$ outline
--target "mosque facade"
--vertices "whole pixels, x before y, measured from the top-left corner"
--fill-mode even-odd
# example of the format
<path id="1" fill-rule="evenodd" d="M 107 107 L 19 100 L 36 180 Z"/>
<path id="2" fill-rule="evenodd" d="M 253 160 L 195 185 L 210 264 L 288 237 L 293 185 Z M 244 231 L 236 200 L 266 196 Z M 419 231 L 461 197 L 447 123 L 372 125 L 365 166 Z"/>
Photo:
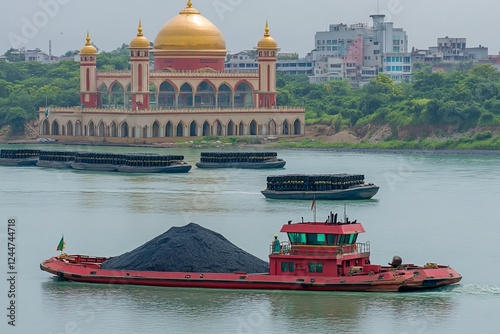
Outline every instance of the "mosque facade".
<path id="1" fill-rule="evenodd" d="M 267 22 L 264 35 L 257 45 L 258 71 L 228 72 L 224 68 L 227 53 L 225 40 L 219 29 L 194 8 L 189 0 L 186 7 L 160 29 L 152 45 L 144 35 L 140 21 L 137 35 L 130 43 L 130 70 L 120 71 L 97 70 L 96 64 L 98 52 L 92 44 L 88 32 L 85 46 L 80 50 L 80 85 L 81 105 L 76 107 L 51 107 L 49 112 L 44 108 L 39 109 L 40 136 L 66 140 L 102 141 L 127 143 L 168 141 L 176 138 L 216 136 L 299 136 L 305 133 L 305 109 L 301 107 L 276 106 L 276 65 L 278 44 L 270 34 Z M 154 66 L 149 65 L 152 58 Z"/>

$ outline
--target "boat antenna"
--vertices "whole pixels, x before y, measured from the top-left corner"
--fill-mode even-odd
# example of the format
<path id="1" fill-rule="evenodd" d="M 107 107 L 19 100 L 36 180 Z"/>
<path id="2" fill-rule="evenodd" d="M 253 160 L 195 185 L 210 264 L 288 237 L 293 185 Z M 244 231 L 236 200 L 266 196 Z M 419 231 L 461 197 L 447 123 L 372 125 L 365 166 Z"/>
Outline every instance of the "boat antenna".
<path id="1" fill-rule="evenodd" d="M 344 202 L 344 223 L 348 223 L 347 218 L 346 209 L 346 205 Z"/>

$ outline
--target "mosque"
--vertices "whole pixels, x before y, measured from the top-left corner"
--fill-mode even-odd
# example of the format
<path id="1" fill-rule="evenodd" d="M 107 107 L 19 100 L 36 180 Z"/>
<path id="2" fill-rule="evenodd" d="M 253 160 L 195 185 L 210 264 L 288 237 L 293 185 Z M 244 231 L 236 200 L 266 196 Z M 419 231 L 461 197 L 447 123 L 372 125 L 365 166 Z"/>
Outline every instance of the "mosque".
<path id="1" fill-rule="evenodd" d="M 51 107 L 49 112 L 44 108 L 39 109 L 40 136 L 63 140 L 76 140 L 123 143 L 172 141 L 179 137 L 186 138 L 213 136 L 299 136 L 305 133 L 305 110 L 301 107 L 276 106 L 276 65 L 278 46 L 266 23 L 264 37 L 257 43 L 258 71 L 226 72 L 224 68 L 227 53 L 225 40 L 220 30 L 194 8 L 190 0 L 181 12 L 165 24 L 157 34 L 152 47 L 148 39 L 144 36 L 141 23 L 139 23 L 137 36 L 130 42 L 130 70 L 121 71 L 97 70 L 96 65 L 98 54 L 87 32 L 86 44 L 80 51 L 80 85 L 81 105 L 76 107 Z"/>

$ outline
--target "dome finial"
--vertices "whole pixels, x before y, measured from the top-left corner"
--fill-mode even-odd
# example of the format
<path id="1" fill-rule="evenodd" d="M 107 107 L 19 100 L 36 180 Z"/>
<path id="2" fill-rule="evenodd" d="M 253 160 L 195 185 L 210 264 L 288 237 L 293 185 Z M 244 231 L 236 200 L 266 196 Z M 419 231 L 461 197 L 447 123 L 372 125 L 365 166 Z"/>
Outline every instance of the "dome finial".
<path id="1" fill-rule="evenodd" d="M 139 19 L 138 32 L 137 36 L 139 37 L 143 36 L 143 32 L 141 19 L 140 21 Z"/>
<path id="2" fill-rule="evenodd" d="M 270 31 L 267 19 L 266 22 L 266 24 L 264 37 L 269 37 L 270 35 L 269 31 Z"/>
<path id="3" fill-rule="evenodd" d="M 190 0 L 188 0 L 187 5 L 188 8 L 191 8 L 192 6 L 192 1 Z"/>
<path id="4" fill-rule="evenodd" d="M 88 30 L 87 29 L 86 44 L 84 45 L 88 46 L 92 44 L 90 42 L 91 40 L 90 35 Z"/>

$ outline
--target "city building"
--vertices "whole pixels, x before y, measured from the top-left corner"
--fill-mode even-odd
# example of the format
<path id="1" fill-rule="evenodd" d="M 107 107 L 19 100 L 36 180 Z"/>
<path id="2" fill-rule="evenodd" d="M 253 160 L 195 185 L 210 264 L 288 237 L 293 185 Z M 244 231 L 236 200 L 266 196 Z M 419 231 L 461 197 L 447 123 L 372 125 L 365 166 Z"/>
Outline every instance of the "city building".
<path id="1" fill-rule="evenodd" d="M 310 55 L 300 59 L 297 53 L 277 53 L 276 70 L 281 73 L 295 75 L 312 75 L 313 71 L 312 59 Z M 235 54 L 229 55 L 225 65 L 226 71 L 232 71 L 230 72 L 239 71 L 256 70 L 258 67 L 258 58 L 256 50 L 246 50 Z"/>
<path id="2" fill-rule="evenodd" d="M 189 0 L 186 7 L 176 16 L 166 23 L 157 34 L 152 49 L 149 41 L 144 35 L 140 21 L 137 35 L 130 43 L 130 70 L 120 71 L 97 70 L 96 63 L 99 56 L 87 32 L 86 45 L 80 50 L 80 85 L 81 105 L 71 108 L 50 106 L 50 112 L 45 112 L 45 108 L 39 109 L 40 136 L 60 139 L 133 143 L 166 141 L 177 138 L 212 136 L 303 135 L 305 130 L 305 109 L 301 107 L 276 106 L 276 68 L 278 44 L 270 34 L 267 22 L 263 38 L 259 40 L 256 49 L 257 67 L 242 71 L 225 71 L 226 43 L 221 31 L 194 8 Z M 153 53 L 154 69 L 150 70 L 150 52 Z"/>
<path id="3" fill-rule="evenodd" d="M 313 68 L 313 73 L 310 77 L 310 83 L 324 82 L 341 79 L 348 79 L 354 86 L 364 84 L 379 73 L 385 73 L 395 80 L 400 81 L 410 80 L 412 70 L 411 55 L 408 51 L 408 35 L 402 28 L 395 28 L 392 22 L 385 22 L 385 15 L 371 15 L 373 26 L 361 23 L 349 25 L 345 24 L 331 24 L 328 31 L 317 32 L 315 36 L 315 48 L 312 52 Z"/>
<path id="4" fill-rule="evenodd" d="M 419 62 L 427 64 L 444 63 L 457 63 L 467 61 L 482 61 L 488 59 L 488 48 L 480 45 L 477 47 L 467 47 L 467 43 L 466 38 L 455 38 L 446 37 L 437 39 L 437 46 L 429 47 L 427 50 L 417 49 L 412 50 L 412 62 Z"/>

